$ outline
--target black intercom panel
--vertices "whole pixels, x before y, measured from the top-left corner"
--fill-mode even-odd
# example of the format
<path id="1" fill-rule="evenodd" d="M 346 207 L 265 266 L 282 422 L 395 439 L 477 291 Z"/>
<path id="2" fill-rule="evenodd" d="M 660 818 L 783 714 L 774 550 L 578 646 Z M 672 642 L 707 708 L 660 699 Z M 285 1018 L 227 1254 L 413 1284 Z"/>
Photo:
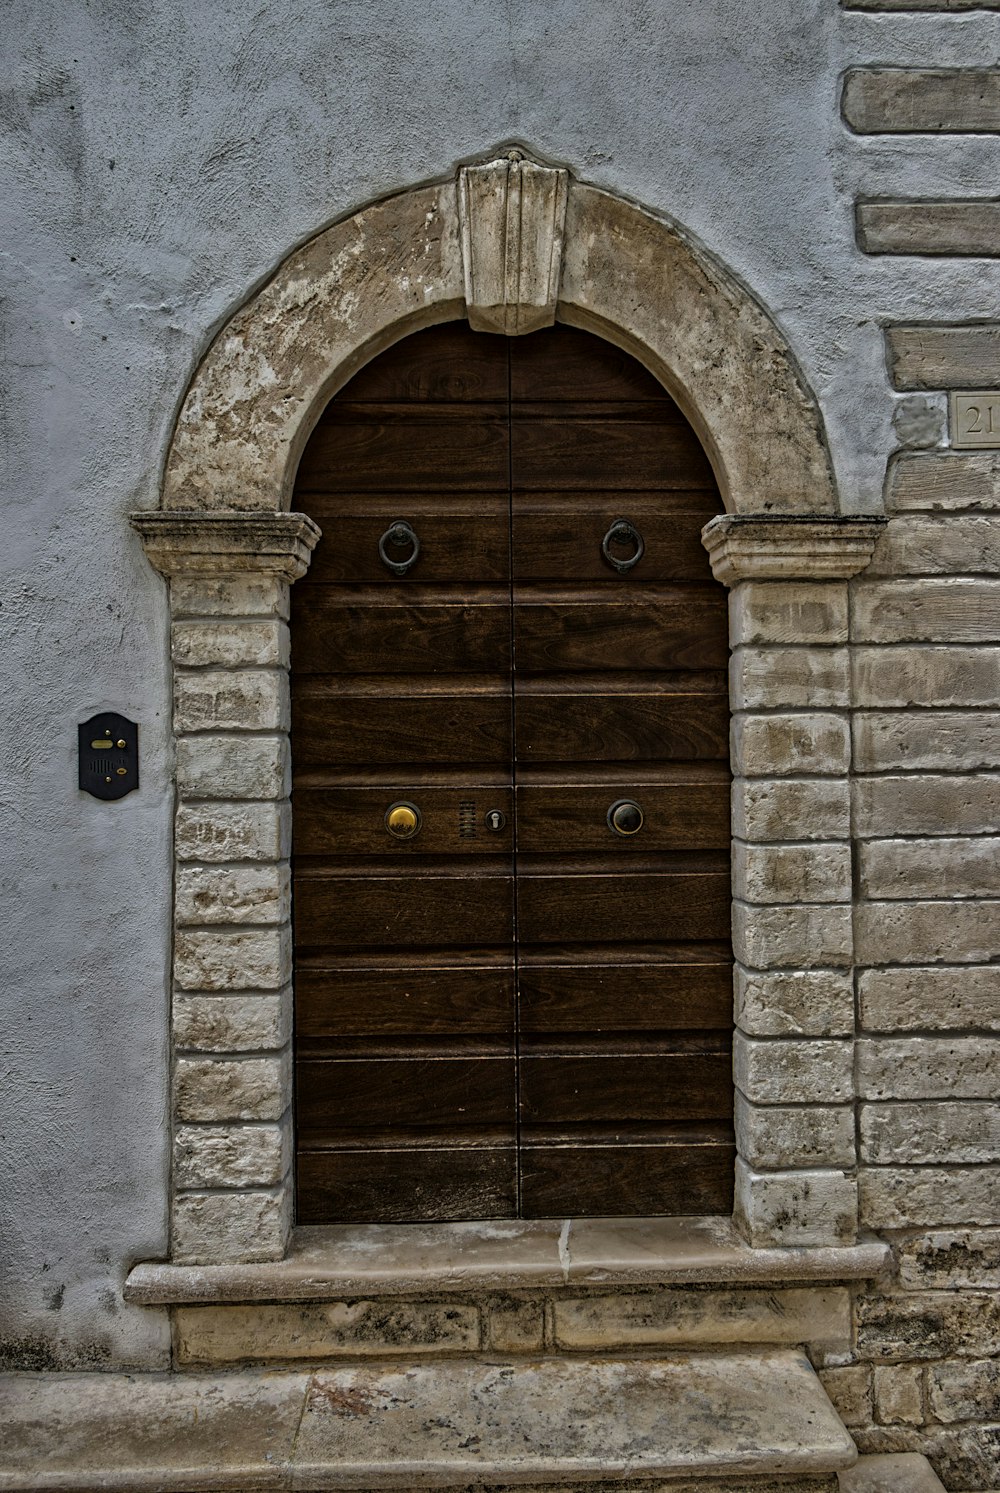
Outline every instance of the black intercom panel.
<path id="1" fill-rule="evenodd" d="M 79 788 L 101 800 L 117 800 L 138 787 L 138 725 L 116 712 L 108 711 L 96 715 L 78 726 Z"/>

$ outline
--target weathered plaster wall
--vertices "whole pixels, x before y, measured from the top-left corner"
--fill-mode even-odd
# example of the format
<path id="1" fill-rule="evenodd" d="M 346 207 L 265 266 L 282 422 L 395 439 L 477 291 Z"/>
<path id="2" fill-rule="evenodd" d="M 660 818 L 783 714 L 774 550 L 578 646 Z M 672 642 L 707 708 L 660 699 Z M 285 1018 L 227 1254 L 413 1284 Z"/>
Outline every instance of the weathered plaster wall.
<path id="1" fill-rule="evenodd" d="M 847 509 L 878 506 L 893 414 L 879 320 L 991 316 L 996 308 L 997 269 L 968 261 L 866 259 L 854 248 L 853 195 L 993 192 L 1000 162 L 998 137 L 915 140 L 850 136 L 839 121 L 837 77 L 847 64 L 967 65 L 997 52 L 1000 18 L 846 14 L 828 0 L 552 0 L 551 4 L 376 0 L 235 0 L 209 7 L 192 0 L 69 0 L 53 9 L 22 6 L 6 14 L 0 113 L 5 228 L 2 237 L 6 461 L 2 602 L 4 971 L 0 987 L 2 1331 L 27 1362 L 158 1364 L 167 1351 L 160 1317 L 120 1305 L 119 1285 L 128 1263 L 164 1249 L 170 775 L 165 592 L 124 521 L 130 509 L 153 505 L 173 412 L 213 330 L 295 244 L 366 200 L 442 174 L 499 142 L 519 138 L 599 185 L 675 216 L 741 275 L 781 323 L 825 409 Z M 142 790 L 116 806 L 101 806 L 75 789 L 75 721 L 112 705 L 141 721 Z"/>

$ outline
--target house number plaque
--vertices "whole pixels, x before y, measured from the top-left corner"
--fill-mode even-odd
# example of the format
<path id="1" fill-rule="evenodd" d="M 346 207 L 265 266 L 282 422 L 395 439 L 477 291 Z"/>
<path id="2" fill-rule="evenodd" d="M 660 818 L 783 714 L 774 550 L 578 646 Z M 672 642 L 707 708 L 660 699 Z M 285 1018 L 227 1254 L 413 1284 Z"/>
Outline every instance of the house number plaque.
<path id="1" fill-rule="evenodd" d="M 95 715 L 78 726 L 79 787 L 99 799 L 117 800 L 138 787 L 138 725 L 119 714 L 111 711 Z"/>
<path id="2" fill-rule="evenodd" d="M 1000 448 L 1000 391 L 977 391 L 951 394 L 951 431 L 952 445 L 957 449 Z"/>

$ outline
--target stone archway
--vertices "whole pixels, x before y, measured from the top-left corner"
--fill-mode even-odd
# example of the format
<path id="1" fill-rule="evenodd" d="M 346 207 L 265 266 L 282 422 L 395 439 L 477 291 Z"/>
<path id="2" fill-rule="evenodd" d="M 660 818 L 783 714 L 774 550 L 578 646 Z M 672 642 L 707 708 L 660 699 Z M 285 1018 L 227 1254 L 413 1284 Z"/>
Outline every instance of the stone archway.
<path id="1" fill-rule="evenodd" d="M 365 361 L 412 330 L 465 314 L 475 327 L 514 336 L 559 319 L 602 335 L 638 357 L 668 388 L 702 436 L 729 510 L 704 531 L 717 577 L 732 587 L 734 751 L 734 930 L 737 965 L 737 1217 L 752 1244 L 849 1244 L 857 1233 L 852 1062 L 853 1029 L 846 580 L 867 564 L 881 520 L 841 518 L 819 411 L 778 329 L 739 281 L 674 227 L 632 204 L 512 153 L 443 182 L 370 205 L 297 249 L 217 335 L 186 393 L 167 457 L 161 509 L 132 516 L 151 561 L 170 581 L 177 773 L 174 920 L 172 1258 L 181 1263 L 224 1263 L 281 1258 L 291 1230 L 291 967 L 289 874 L 288 584 L 305 570 L 319 531 L 307 516 L 286 512 L 299 454 L 325 402 Z"/>

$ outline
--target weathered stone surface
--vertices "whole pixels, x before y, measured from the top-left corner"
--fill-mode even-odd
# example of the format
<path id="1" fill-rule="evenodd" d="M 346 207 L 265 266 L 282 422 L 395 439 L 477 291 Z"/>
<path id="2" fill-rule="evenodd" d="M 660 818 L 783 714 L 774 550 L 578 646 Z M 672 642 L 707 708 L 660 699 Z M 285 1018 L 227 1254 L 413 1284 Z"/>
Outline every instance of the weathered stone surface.
<path id="1" fill-rule="evenodd" d="M 287 858 L 291 842 L 291 810 L 287 804 L 278 802 L 180 804 L 175 819 L 175 853 L 178 860 L 216 863 L 246 861 L 275 861 Z"/>
<path id="2" fill-rule="evenodd" d="M 820 1380 L 844 1424 L 849 1427 L 870 1424 L 873 1415 L 872 1370 L 868 1365 L 857 1364 L 819 1370 Z"/>
<path id="3" fill-rule="evenodd" d="M 1000 648 L 992 647 L 914 645 L 889 648 L 859 647 L 851 651 L 856 703 L 860 707 L 911 706 L 991 706 L 1000 703 Z"/>
<path id="4" fill-rule="evenodd" d="M 865 1167 L 858 1173 L 862 1221 L 871 1228 L 946 1228 L 952 1225 L 991 1225 L 1000 1223 L 1000 1168 L 991 1165 L 976 1167 L 941 1167 L 927 1166 Z"/>
<path id="5" fill-rule="evenodd" d="M 458 205 L 467 315 L 473 330 L 515 336 L 553 325 L 559 291 L 568 189 L 568 172 L 523 159 L 520 151 L 510 151 L 505 157 L 480 165 L 462 168 L 459 173 Z"/>
<path id="6" fill-rule="evenodd" d="M 736 1024 L 750 1036 L 773 1037 L 821 1037 L 851 1035 L 854 1029 L 854 993 L 851 974 L 838 970 L 755 972 L 738 966 L 734 972 Z"/>
<path id="7" fill-rule="evenodd" d="M 890 375 L 896 389 L 971 389 L 995 387 L 1000 381 L 1000 327 L 994 324 L 969 323 L 953 325 L 901 325 L 888 327 L 885 334 Z M 962 87 L 978 90 L 985 80 L 985 92 L 993 95 L 986 108 L 997 110 L 995 128 L 1000 128 L 1000 84 L 995 73 L 970 69 L 950 74 L 945 71 L 917 76 L 939 80 L 957 80 Z M 892 69 L 882 76 L 898 80 L 913 76 L 905 70 Z"/>
<path id="8" fill-rule="evenodd" d="M 291 1080 L 289 1055 L 264 1058 L 220 1059 L 179 1058 L 175 1067 L 175 1113 L 178 1120 L 186 1122 L 205 1122 L 247 1120 L 280 1120 L 288 1107 Z"/>
<path id="9" fill-rule="evenodd" d="M 732 589 L 729 604 L 731 646 L 774 643 L 785 644 L 837 644 L 848 642 L 848 594 L 845 584 L 809 581 L 789 582 L 746 581 Z"/>
<path id="10" fill-rule="evenodd" d="M 289 739 L 286 735 L 263 736 L 237 736 L 200 734 L 178 738 L 176 748 L 176 779 L 180 797 L 227 799 L 283 799 L 288 797 L 291 780 Z"/>
<path id="11" fill-rule="evenodd" d="M 733 653 L 730 664 L 730 692 L 732 709 L 780 708 L 825 709 L 832 707 L 846 707 L 850 702 L 849 660 L 847 650 L 842 648 L 789 647 L 776 645 L 771 647 L 740 647 Z"/>
<path id="12" fill-rule="evenodd" d="M 926 11 L 953 12 L 1000 9 L 1000 0 L 841 0 L 841 4 L 847 9 L 867 11 Z"/>
<path id="13" fill-rule="evenodd" d="M 174 682 L 174 728 L 179 733 L 227 729 L 249 731 L 287 731 L 289 726 L 288 676 L 284 669 L 206 670 L 177 672 Z"/>
<path id="14" fill-rule="evenodd" d="M 175 621 L 171 628 L 171 654 L 175 666 L 196 668 L 289 667 L 289 636 L 287 624 L 277 620 L 221 620 L 216 618 L 211 621 Z"/>
<path id="15" fill-rule="evenodd" d="M 873 1373 L 874 1402 L 876 1419 L 883 1424 L 900 1424 L 921 1425 L 925 1419 L 922 1388 L 922 1368 L 911 1365 L 875 1366 Z"/>
<path id="16" fill-rule="evenodd" d="M 857 1232 L 857 1192 L 854 1180 L 839 1170 L 802 1170 L 766 1173 L 755 1172 L 738 1156 L 736 1166 L 736 1215 L 752 1244 L 798 1245 L 851 1243 Z"/>
<path id="17" fill-rule="evenodd" d="M 175 1049 L 205 1052 L 231 1052 L 281 1050 L 290 1041 L 292 1028 L 292 1003 L 290 990 L 275 994 L 227 995 L 175 994 L 173 1002 L 173 1036 Z"/>
<path id="18" fill-rule="evenodd" d="M 995 257 L 1000 251 L 1000 202 L 979 199 L 935 201 L 860 201 L 856 207 L 858 245 L 869 254 L 902 254 Z M 936 0 L 927 9 L 959 8 Z M 983 0 L 972 0 L 965 8 L 980 7 Z M 880 0 L 879 8 L 892 8 Z M 907 8 L 920 8 L 909 1 Z"/>
<path id="19" fill-rule="evenodd" d="M 290 871 L 287 861 L 254 865 L 218 866 L 179 865 L 175 877 L 175 918 L 179 925 L 258 924 L 279 924 L 288 921 L 291 909 Z"/>
<path id="20" fill-rule="evenodd" d="M 1000 966 L 952 968 L 873 969 L 860 972 L 858 982 L 862 1026 L 868 1031 L 885 1032 L 912 1030 L 978 1028 L 985 1031 L 1000 1031 Z"/>
<path id="21" fill-rule="evenodd" d="M 271 1361 L 318 1360 L 341 1356 L 434 1354 L 478 1350 L 481 1340 L 478 1308 L 472 1303 L 365 1300 L 311 1305 L 191 1306 L 174 1309 L 176 1353 L 180 1364 L 209 1366 Z"/>
<path id="22" fill-rule="evenodd" d="M 856 1303 L 859 1357 L 877 1361 L 926 1361 L 952 1357 L 976 1358 L 1000 1352 L 1000 1295 L 995 1293 L 947 1292 L 862 1295 Z"/>
<path id="23" fill-rule="evenodd" d="M 861 772 L 882 771 L 898 769 L 963 771 L 1000 766 L 1000 713 L 993 711 L 942 711 L 859 712 L 853 718 L 856 769 Z"/>
<path id="24" fill-rule="evenodd" d="M 840 1493 L 945 1493 L 944 1487 L 923 1454 L 904 1452 L 894 1454 L 862 1456 L 855 1466 L 839 1475 Z"/>
<path id="25" fill-rule="evenodd" d="M 1000 1105 L 983 1101 L 944 1101 L 936 1103 L 923 1100 L 918 1102 L 863 1106 L 860 1115 L 861 1155 L 865 1162 L 888 1165 L 910 1163 L 957 1164 L 978 1164 L 1000 1160 Z"/>
<path id="26" fill-rule="evenodd" d="M 221 489 L 207 513 L 184 512 L 184 505 L 173 511 L 167 501 L 160 510 L 143 510 L 130 515 L 130 524 L 140 534 L 149 563 L 168 576 L 206 576 L 214 578 L 245 572 L 257 576 L 270 576 L 288 583 L 305 573 L 313 548 L 320 537 L 320 529 L 306 514 L 274 511 L 257 513 L 235 512 L 240 505 L 221 497 Z"/>
<path id="27" fill-rule="evenodd" d="M 933 515 L 907 514 L 893 518 L 876 548 L 865 580 L 881 575 L 891 576 L 976 575 L 990 577 L 1000 573 L 1000 518 L 994 515 L 941 513 Z"/>
<path id="28" fill-rule="evenodd" d="M 953 902 L 948 900 L 917 903 L 880 902 L 859 904 L 856 910 L 856 946 L 858 963 L 871 965 L 889 962 L 919 964 L 935 962 L 949 963 L 989 961 L 1000 946 L 1000 901 Z"/>
<path id="29" fill-rule="evenodd" d="M 672 1291 L 663 1289 L 645 1294 L 590 1295 L 580 1298 L 556 1299 L 552 1305 L 556 1346 L 573 1350 L 592 1350 L 601 1348 L 745 1343 L 847 1346 L 851 1332 L 850 1294 L 843 1287 L 769 1291 Z"/>
<path id="30" fill-rule="evenodd" d="M 702 541 L 708 553 L 715 578 L 732 588 L 743 582 L 844 581 L 864 568 L 869 561 L 873 545 L 885 522 L 881 515 L 825 516 L 813 503 L 811 512 L 803 511 L 789 517 L 777 511 L 742 512 L 743 505 L 734 505 L 735 510 L 712 518 L 702 531 Z"/>
<path id="31" fill-rule="evenodd" d="M 733 945 L 736 958 L 753 969 L 784 968 L 814 969 L 845 967 L 852 963 L 852 928 L 850 907 L 828 904 L 775 907 L 750 906 L 736 901 L 733 906 Z"/>
<path id="32" fill-rule="evenodd" d="M 276 616 L 287 621 L 290 604 L 290 588 L 288 582 L 276 576 L 251 572 L 237 574 L 174 575 L 171 579 L 171 613 L 174 618 L 215 616 L 222 617 Z"/>
<path id="33" fill-rule="evenodd" d="M 286 985 L 291 977 L 291 930 L 284 926 L 271 929 L 217 930 L 178 929 L 175 938 L 174 972 L 177 984 L 185 991 L 276 990 Z"/>
<path id="34" fill-rule="evenodd" d="M 900 1427 L 859 1428 L 854 1434 L 859 1447 L 865 1454 L 879 1454 L 886 1463 L 909 1454 L 914 1458 L 914 1465 L 932 1464 L 945 1480 L 944 1485 L 937 1480 L 915 1484 L 916 1493 L 937 1493 L 938 1488 L 945 1486 L 954 1493 L 971 1489 L 978 1493 L 989 1493 L 988 1484 L 995 1488 L 1000 1481 L 1000 1425 L 984 1425 L 959 1429 L 926 1427 L 919 1429 Z M 903 1482 L 904 1493 L 910 1493 L 910 1486 Z M 858 1465 L 862 1466 L 866 1460 L 863 1456 Z M 896 1492 L 890 1482 L 889 1489 Z"/>
<path id="35" fill-rule="evenodd" d="M 960 1289 L 995 1288 L 1000 1276 L 1000 1230 L 979 1229 L 938 1231 L 900 1241 L 897 1251 L 900 1284 L 906 1289 Z"/>
<path id="36" fill-rule="evenodd" d="M 982 1420 L 1000 1421 L 1000 1359 L 994 1357 L 967 1362 L 953 1361 L 931 1365 L 927 1371 L 928 1401 L 934 1418 L 945 1423 Z"/>
<path id="37" fill-rule="evenodd" d="M 847 843 L 823 844 L 750 845 L 737 840 L 732 847 L 733 895 L 751 903 L 769 904 L 842 902 L 851 900 L 852 886 L 851 851 Z"/>
<path id="38" fill-rule="evenodd" d="M 847 1105 L 836 1107 L 827 1105 L 761 1106 L 750 1104 L 738 1090 L 735 1096 L 735 1125 L 738 1151 L 748 1164 L 756 1168 L 771 1169 L 782 1168 L 851 1167 L 856 1163 L 854 1107 Z"/>
<path id="39" fill-rule="evenodd" d="M 995 834 L 1000 832 L 1000 775 L 982 773 L 961 775 L 908 775 L 857 779 L 852 785 L 856 831 L 862 839 L 898 835 L 926 835 Z"/>
<path id="40" fill-rule="evenodd" d="M 850 832 L 850 794 L 847 779 L 810 779 L 796 780 L 737 778 L 732 786 L 732 827 L 734 836 L 750 841 L 760 842 L 792 840 L 848 839 Z"/>
<path id="41" fill-rule="evenodd" d="M 886 491 L 886 507 L 889 512 L 921 511 L 944 512 L 972 509 L 990 510 L 1000 508 L 1000 455 L 993 452 L 957 453 L 949 452 L 932 455 L 899 455 L 890 462 Z"/>
<path id="42" fill-rule="evenodd" d="M 768 777 L 775 774 L 846 774 L 850 764 L 850 737 L 848 720 L 845 716 L 804 712 L 795 714 L 751 715 L 735 714 L 732 721 L 732 754 L 734 769 L 751 777 Z"/>
<path id="43" fill-rule="evenodd" d="M 273 1187 L 279 1184 L 289 1172 L 292 1155 L 292 1135 L 290 1115 L 280 1124 L 213 1126 L 180 1125 L 175 1132 L 173 1145 L 174 1177 L 175 1185 L 182 1190 Z"/>
<path id="44" fill-rule="evenodd" d="M 173 1201 L 171 1258 L 178 1264 L 206 1264 L 223 1260 L 233 1262 L 260 1262 L 280 1259 L 284 1254 L 291 1226 L 291 1190 L 286 1185 L 272 1189 L 223 1192 L 177 1192 Z"/>
<path id="45" fill-rule="evenodd" d="M 488 1303 L 485 1325 L 487 1347 L 494 1352 L 515 1353 L 539 1353 L 543 1349 L 545 1337 L 545 1304 L 541 1297 L 520 1299 L 511 1297 L 500 1297 Z"/>
<path id="46" fill-rule="evenodd" d="M 1000 580 L 923 577 L 916 579 L 888 580 L 856 585 L 853 597 L 852 626 L 854 640 L 865 643 L 934 642 L 995 642 L 1000 636 Z"/>
<path id="47" fill-rule="evenodd" d="M 859 881 L 863 895 L 872 898 L 903 899 L 988 896 L 1000 894 L 1000 838 L 988 836 L 961 837 L 941 837 L 874 840 L 859 846 Z"/>
<path id="48" fill-rule="evenodd" d="M 1000 1039 L 980 1037 L 915 1037 L 864 1039 L 858 1041 L 856 1050 L 858 1094 L 864 1099 L 988 1099 L 996 1096 L 1000 1079 Z"/>
<path id="49" fill-rule="evenodd" d="M 903 395 L 895 401 L 892 413 L 893 432 L 900 447 L 925 449 L 943 446 L 946 440 L 948 419 L 947 397 L 941 392 Z"/>
<path id="50" fill-rule="evenodd" d="M 733 1066 L 736 1085 L 750 1101 L 760 1104 L 835 1104 L 850 1101 L 854 1095 L 854 1044 L 849 1041 L 823 1040 L 758 1040 L 738 1031 L 734 1037 Z"/>

